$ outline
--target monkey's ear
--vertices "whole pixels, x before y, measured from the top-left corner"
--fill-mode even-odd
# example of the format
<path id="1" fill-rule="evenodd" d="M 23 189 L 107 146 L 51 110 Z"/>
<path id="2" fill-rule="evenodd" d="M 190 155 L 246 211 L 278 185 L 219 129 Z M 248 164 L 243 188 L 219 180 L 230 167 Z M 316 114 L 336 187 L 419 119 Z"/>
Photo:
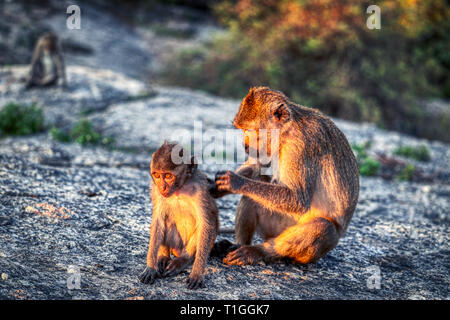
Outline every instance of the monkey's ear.
<path id="1" fill-rule="evenodd" d="M 250 89 L 248 93 L 244 99 L 245 105 L 246 105 L 251 108 L 253 108 L 255 104 L 254 92 L 256 88 L 254 87 L 250 88 Z"/>
<path id="2" fill-rule="evenodd" d="M 284 103 L 280 103 L 274 110 L 273 108 L 272 114 L 275 120 L 280 122 L 284 122 L 288 120 L 290 118 L 290 114 L 286 104 Z"/>

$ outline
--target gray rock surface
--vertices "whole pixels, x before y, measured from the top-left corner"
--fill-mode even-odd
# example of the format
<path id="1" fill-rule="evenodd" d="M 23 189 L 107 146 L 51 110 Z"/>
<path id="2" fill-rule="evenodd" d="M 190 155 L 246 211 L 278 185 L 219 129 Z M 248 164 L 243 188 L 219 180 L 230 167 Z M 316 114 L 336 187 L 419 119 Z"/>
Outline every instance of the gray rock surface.
<path id="1" fill-rule="evenodd" d="M 24 92 L 15 80 L 20 68 L 6 70 L 10 73 L 0 81 L 0 107 L 7 101 L 27 102 L 32 100 L 41 105 L 50 124 L 75 121 L 84 107 L 94 108 L 86 115 L 103 134 L 115 136 L 118 149 L 129 149 L 135 152 L 126 152 L 53 141 L 47 133 L 26 137 L 6 137 L 0 141 L 0 297 L 4 299 L 317 299 L 449 299 L 449 219 L 450 185 L 448 180 L 450 148 L 447 144 L 417 139 L 378 129 L 373 126 L 335 120 L 351 142 L 373 141 L 372 153 L 390 153 L 393 147 L 403 144 L 425 144 L 431 151 L 432 161 L 425 164 L 413 162 L 426 172 L 438 172 L 443 178 L 426 183 L 413 183 L 361 177 L 360 200 L 347 233 L 336 248 L 317 263 L 304 266 L 283 263 L 242 267 L 226 266 L 218 258 L 209 258 L 205 289 L 189 292 L 185 283 L 189 270 L 171 279 L 160 279 L 152 286 L 140 284 L 136 277 L 144 269 L 151 212 L 148 167 L 152 150 L 177 129 L 184 128 L 191 132 L 195 121 L 202 121 L 204 131 L 231 129 L 231 120 L 238 107 L 238 101 L 221 99 L 199 92 L 175 88 L 157 87 L 155 96 L 139 96 L 146 88 L 143 83 L 109 71 L 103 71 L 70 65 L 71 86 L 66 93 L 57 88 Z M 234 226 L 234 213 L 239 196 L 231 196 L 218 200 L 221 226 Z M 236 164 L 221 165 L 205 161 L 201 166 L 211 177 L 216 170 L 234 168 Z M 374 288 L 371 282 L 380 271 L 380 288 Z M 80 288 L 74 280 L 79 276 Z"/>
<path id="2" fill-rule="evenodd" d="M 10 67 L 0 67 L 0 109 L 7 103 L 12 101 L 27 104 L 35 103 L 38 107 L 43 107 L 44 115 L 48 125 L 54 125 L 58 127 L 64 127 L 78 121 L 80 117 L 105 110 L 112 103 L 136 99 L 153 94 L 151 89 L 141 82 L 105 69 L 92 69 L 81 66 L 68 66 L 66 71 L 69 84 L 68 88 L 51 87 L 45 90 L 37 88 L 24 91 L 24 84 L 20 81 L 26 76 L 29 66 L 12 66 Z M 122 87 L 125 82 L 125 88 Z"/>
<path id="3" fill-rule="evenodd" d="M 346 235 L 335 249 L 317 263 L 304 266 L 282 263 L 241 267 L 226 266 L 218 258 L 209 258 L 205 289 L 189 292 L 185 283 L 189 270 L 171 279 L 161 279 L 151 286 L 140 284 L 136 276 L 144 269 L 152 207 L 148 194 L 149 184 L 148 166 L 152 152 L 165 139 L 185 139 L 188 144 L 199 122 L 205 146 L 227 130 L 232 130 L 231 121 L 239 105 L 239 101 L 218 98 L 201 92 L 177 88 L 147 86 L 148 75 L 161 69 L 168 54 L 209 40 L 218 29 L 211 23 L 180 21 L 177 11 L 168 20 L 158 19 L 159 12 L 153 12 L 152 23 L 133 26 L 111 14 L 111 4 L 103 1 L 82 1 L 82 30 L 65 29 L 65 9 L 70 2 L 49 0 L 46 7 L 35 1 L 31 7 L 26 1 L 0 1 L 0 64 L 27 63 L 35 40 L 43 32 L 50 29 L 58 32 L 65 48 L 69 86 L 67 90 L 53 88 L 24 91 L 20 80 L 29 68 L 24 66 L 0 67 L 0 109 L 7 102 L 34 103 L 43 108 L 48 127 L 68 128 L 85 116 L 103 135 L 115 137 L 114 150 L 93 146 L 84 148 L 74 143 L 55 142 L 47 132 L 27 137 L 7 137 L 0 140 L 0 299 L 449 299 L 449 260 L 450 145 L 441 142 L 422 140 L 379 129 L 372 125 L 335 120 L 352 144 L 372 141 L 370 156 L 384 155 L 412 164 L 430 178 L 417 183 L 361 177 L 360 200 Z M 431 151 L 432 161 L 424 163 L 392 155 L 392 150 L 399 145 L 423 145 Z M 218 200 L 221 226 L 234 226 L 234 213 L 240 196 L 230 196 Z M 214 157 L 205 153 L 201 167 L 210 177 L 218 170 L 236 168 L 237 163 L 219 164 Z M 161 29 L 184 30 L 191 36 L 183 39 L 158 36 L 154 24 Z M 448 105 L 444 103 L 434 108 L 439 115 Z M 228 152 L 234 149 L 233 142 L 224 141 Z M 147 16 L 138 16 L 137 21 L 149 21 Z M 379 271 L 379 288 L 376 280 Z M 220 239 L 232 237 L 220 235 Z"/>

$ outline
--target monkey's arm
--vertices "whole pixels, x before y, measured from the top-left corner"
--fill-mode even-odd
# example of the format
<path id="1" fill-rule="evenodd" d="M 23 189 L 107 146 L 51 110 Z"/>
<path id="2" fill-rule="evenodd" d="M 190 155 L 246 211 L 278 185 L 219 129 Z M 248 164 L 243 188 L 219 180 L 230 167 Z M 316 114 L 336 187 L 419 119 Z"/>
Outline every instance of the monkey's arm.
<path id="1" fill-rule="evenodd" d="M 61 82 L 62 85 L 65 86 L 67 85 L 67 82 L 65 70 L 65 66 L 63 56 L 61 51 L 61 47 L 59 45 L 58 52 L 54 57 L 54 61 L 56 68 L 58 78 Z"/>
<path id="2" fill-rule="evenodd" d="M 196 209 L 199 215 L 199 224 L 195 258 L 191 274 L 188 280 L 188 288 L 195 289 L 203 286 L 203 276 L 209 255 L 212 248 L 217 234 L 216 225 L 216 218 L 217 212 L 207 212 L 205 207 L 199 202 Z M 208 195 L 204 195 L 206 198 Z"/>
<path id="3" fill-rule="evenodd" d="M 216 184 L 216 181 L 212 181 L 214 180 L 208 178 L 208 182 L 210 183 L 209 190 L 210 194 L 215 198 L 220 198 L 227 195 L 234 193 L 226 190 L 219 190 Z M 236 171 L 237 174 L 250 178 L 254 173 L 257 168 L 257 166 L 256 165 L 252 165 L 244 164 Z M 217 172 L 216 175 L 215 180 L 217 180 L 219 175 L 224 172 Z"/>
<path id="4" fill-rule="evenodd" d="M 163 240 L 164 236 L 164 225 L 161 220 L 162 215 L 158 207 L 154 207 L 152 221 L 150 231 L 150 236 L 147 257 L 147 266 L 150 267 L 155 268 L 157 263 L 157 256 L 159 248 Z"/>
<path id="5" fill-rule="evenodd" d="M 302 214 L 309 210 L 314 186 L 315 180 L 314 176 L 309 177 L 304 181 L 310 181 L 310 185 L 305 185 L 299 184 L 296 189 L 290 188 L 284 185 L 266 182 L 252 179 L 241 176 L 231 171 L 228 171 L 218 178 L 216 182 L 219 190 L 225 190 L 247 196 L 251 198 L 270 210 L 274 210 L 288 214 Z"/>
<path id="6" fill-rule="evenodd" d="M 38 64 L 41 57 L 41 53 L 42 49 L 41 48 L 42 46 L 40 42 L 39 41 L 33 53 L 33 54 L 31 62 L 31 67 L 29 73 L 28 80 L 27 78 L 26 84 L 27 86 L 32 84 L 35 79 L 37 75 L 36 75 L 38 67 Z"/>
<path id="7" fill-rule="evenodd" d="M 159 275 L 157 269 L 157 259 L 158 251 L 163 239 L 164 235 L 164 225 L 159 218 L 162 216 L 160 208 L 154 200 L 153 205 L 154 205 L 153 212 L 152 221 L 150 229 L 150 236 L 147 255 L 146 263 L 146 267 L 139 277 L 140 281 L 144 283 L 149 284 L 153 283 L 156 277 Z"/>
<path id="8" fill-rule="evenodd" d="M 215 182 L 215 181 L 209 178 L 207 178 L 208 182 L 208 190 L 210 194 L 213 198 L 220 198 L 226 195 L 231 194 L 231 192 L 225 191 L 219 191 Z"/>

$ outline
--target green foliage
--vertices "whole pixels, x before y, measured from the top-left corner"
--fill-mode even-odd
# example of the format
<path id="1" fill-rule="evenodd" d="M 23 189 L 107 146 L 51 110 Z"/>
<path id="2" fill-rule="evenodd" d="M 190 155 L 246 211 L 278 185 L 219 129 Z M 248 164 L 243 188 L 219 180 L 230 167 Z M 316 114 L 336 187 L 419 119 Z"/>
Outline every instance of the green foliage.
<path id="1" fill-rule="evenodd" d="M 185 30 L 181 29 L 173 28 L 172 27 L 161 24 L 156 24 L 151 27 L 151 28 L 154 33 L 159 36 L 172 38 L 187 39 L 192 38 L 194 35 L 194 30 L 190 29 Z"/>
<path id="2" fill-rule="evenodd" d="M 375 176 L 378 172 L 381 166 L 379 161 L 370 157 L 366 157 L 359 165 L 359 170 L 361 175 L 364 176 Z"/>
<path id="3" fill-rule="evenodd" d="M 0 111 L 0 135 L 28 135 L 42 131 L 45 129 L 44 120 L 44 116 L 41 108 L 38 108 L 35 104 L 27 105 L 23 105 L 11 102 L 5 105 Z"/>
<path id="4" fill-rule="evenodd" d="M 66 133 L 59 129 L 55 127 L 51 127 L 50 133 L 53 139 L 62 142 L 76 142 L 83 146 L 88 145 L 93 145 L 100 144 L 104 146 L 110 146 L 114 143 L 114 139 L 111 137 L 104 137 L 98 132 L 94 129 L 91 123 L 87 119 L 83 119 L 74 125 L 75 126 L 71 129 L 70 133 Z"/>
<path id="5" fill-rule="evenodd" d="M 374 122 L 384 127 L 430 138 L 443 138 L 447 129 L 444 122 L 437 124 L 433 130 L 422 125 L 424 113 L 419 104 L 420 98 L 439 96 L 446 97 L 450 91 L 449 69 L 450 57 L 448 46 L 450 34 L 450 10 L 443 0 L 429 1 L 409 1 L 381 0 L 378 4 L 382 9 L 382 30 L 369 30 L 366 26 L 365 10 L 371 2 L 356 0 L 337 1 L 331 0 L 316 1 L 276 0 L 260 1 L 254 0 L 221 1 L 216 7 L 217 16 L 230 31 L 227 35 L 217 38 L 211 45 L 183 52 L 169 63 L 162 76 L 168 83 L 196 88 L 224 96 L 242 98 L 251 86 L 266 85 L 283 92 L 297 102 L 320 109 L 329 115 L 352 120 Z"/>
<path id="6" fill-rule="evenodd" d="M 368 141 L 362 144 L 352 144 L 352 148 L 355 152 L 360 174 L 363 176 L 374 176 L 378 173 L 381 166 L 380 162 L 373 158 L 368 155 L 367 150 L 371 147 L 371 143 L 372 142 Z"/>
<path id="7" fill-rule="evenodd" d="M 94 144 L 100 143 L 99 142 L 101 137 L 100 133 L 96 132 L 93 127 L 91 123 L 87 120 L 86 119 L 82 119 L 72 128 L 70 136 L 71 136 L 71 139 L 75 141 L 81 145 Z"/>
<path id="8" fill-rule="evenodd" d="M 54 125 L 50 130 L 50 134 L 54 140 L 62 142 L 71 142 L 70 135 L 57 128 Z"/>
<path id="9" fill-rule="evenodd" d="M 396 178 L 401 181 L 411 181 L 413 178 L 415 172 L 415 168 L 413 164 L 407 164 L 397 176 Z"/>
<path id="10" fill-rule="evenodd" d="M 402 156 L 414 159 L 418 161 L 420 161 L 427 162 L 431 160 L 431 157 L 429 149 L 424 145 L 422 145 L 417 147 L 407 146 L 403 146 L 396 148 L 393 150 L 393 154 Z"/>

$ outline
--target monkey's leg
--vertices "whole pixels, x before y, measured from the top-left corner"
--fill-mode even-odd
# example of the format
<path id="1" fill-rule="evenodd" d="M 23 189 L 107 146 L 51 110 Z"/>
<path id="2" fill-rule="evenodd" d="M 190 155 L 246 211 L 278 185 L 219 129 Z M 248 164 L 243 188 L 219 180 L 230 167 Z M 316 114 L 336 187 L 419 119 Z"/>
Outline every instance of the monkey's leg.
<path id="1" fill-rule="evenodd" d="M 164 272 L 171 259 L 170 258 L 170 250 L 168 246 L 162 245 L 161 245 L 158 251 L 157 261 L 157 265 L 158 271 L 162 276 Z"/>
<path id="2" fill-rule="evenodd" d="M 25 86 L 25 89 L 28 89 L 39 85 L 38 76 L 37 76 L 33 74 L 27 79 Z"/>
<path id="3" fill-rule="evenodd" d="M 244 196 L 241 199 L 237 207 L 236 214 L 235 230 L 236 240 L 236 244 L 234 244 L 228 240 L 224 239 L 215 243 L 211 252 L 210 255 L 218 257 L 222 259 L 229 253 L 237 249 L 242 245 L 250 245 L 254 235 L 257 223 L 258 210 L 261 208 L 256 202 Z"/>
<path id="4" fill-rule="evenodd" d="M 243 246 L 227 255 L 223 262 L 230 265 L 241 265 L 254 264 L 260 261 L 264 261 L 268 262 L 282 258 L 289 258 L 296 262 L 304 264 L 315 262 L 337 245 L 339 237 L 334 225 L 329 221 L 323 218 L 316 218 L 306 223 L 290 227 L 278 236 L 268 240 L 261 245 L 247 246 Z"/>
<path id="5" fill-rule="evenodd" d="M 39 85 L 42 86 L 50 86 L 56 84 L 57 80 L 57 77 L 55 75 L 51 74 L 49 75 L 47 75 L 41 79 L 38 80 Z"/>
<path id="6" fill-rule="evenodd" d="M 189 246 L 188 245 L 187 250 L 193 250 L 189 252 L 195 255 L 194 263 L 189 277 L 187 280 L 188 288 L 193 289 L 204 288 L 204 275 L 207 263 L 208 258 L 211 250 L 214 244 L 215 239 L 217 235 L 217 223 L 204 222 L 200 222 L 199 231 L 197 232 L 197 236 L 198 240 L 195 249 Z"/>
<path id="7" fill-rule="evenodd" d="M 43 74 L 43 69 L 42 64 L 37 60 L 39 60 L 37 55 L 33 57 L 33 60 L 31 64 L 31 68 L 29 76 L 26 82 L 25 88 L 28 89 L 33 87 L 39 85 L 39 79 L 41 79 Z"/>
<path id="8" fill-rule="evenodd" d="M 194 261 L 195 256 L 197 239 L 196 235 L 193 235 L 189 240 L 182 252 L 181 255 L 171 260 L 167 266 L 164 272 L 163 276 L 167 277 L 176 275 L 185 269 L 189 265 Z"/>
<path id="9" fill-rule="evenodd" d="M 210 253 L 211 258 L 212 257 L 217 257 L 221 259 L 222 259 L 226 256 L 225 255 L 232 251 L 236 250 L 239 246 L 239 245 L 234 244 L 228 240 L 226 239 L 225 239 L 215 242 Z"/>
<path id="10" fill-rule="evenodd" d="M 251 245 L 252 241 L 256 228 L 258 221 L 258 212 L 261 208 L 256 202 L 251 199 L 247 197 L 243 196 L 240 201 L 238 205 L 236 210 L 235 229 L 236 243 L 239 245 Z"/>
<path id="11" fill-rule="evenodd" d="M 152 284 L 155 280 L 156 277 L 160 276 L 157 269 L 157 259 L 159 248 L 163 243 L 165 230 L 165 227 L 160 218 L 161 214 L 159 209 L 155 204 L 154 209 L 157 213 L 152 220 L 150 230 L 150 236 L 147 255 L 146 263 L 146 267 L 144 271 L 140 274 L 139 279 L 142 282 L 146 284 Z"/>

